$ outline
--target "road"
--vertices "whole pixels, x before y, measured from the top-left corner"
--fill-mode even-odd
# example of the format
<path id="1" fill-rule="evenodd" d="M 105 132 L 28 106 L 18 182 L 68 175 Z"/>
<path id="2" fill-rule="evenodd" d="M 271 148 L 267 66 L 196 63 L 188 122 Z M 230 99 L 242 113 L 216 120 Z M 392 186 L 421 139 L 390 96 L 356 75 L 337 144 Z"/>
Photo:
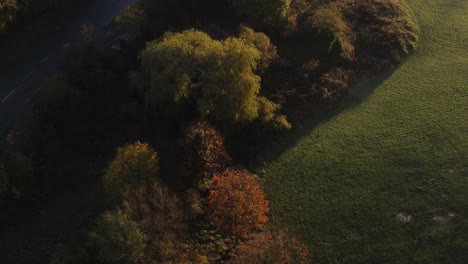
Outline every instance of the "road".
<path id="1" fill-rule="evenodd" d="M 76 17 L 65 25 L 61 25 L 58 29 L 49 31 L 43 38 L 28 51 L 24 55 L 9 71 L 0 73 L 0 135 L 3 135 L 10 125 L 15 116 L 23 110 L 29 103 L 40 88 L 40 84 L 55 71 L 60 61 L 62 48 L 65 44 L 74 42 L 80 39 L 80 26 L 86 23 L 91 23 L 99 30 L 103 30 L 106 25 L 127 5 L 136 0 L 95 0 L 97 1 Z"/>

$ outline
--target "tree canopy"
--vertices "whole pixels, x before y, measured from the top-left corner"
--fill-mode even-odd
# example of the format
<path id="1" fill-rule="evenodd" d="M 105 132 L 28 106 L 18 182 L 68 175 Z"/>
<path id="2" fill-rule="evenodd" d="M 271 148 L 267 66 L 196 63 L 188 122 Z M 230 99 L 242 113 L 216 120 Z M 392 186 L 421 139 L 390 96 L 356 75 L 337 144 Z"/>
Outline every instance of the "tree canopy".
<path id="1" fill-rule="evenodd" d="M 107 212 L 102 215 L 97 223 L 97 227 L 95 232 L 90 233 L 90 240 L 97 250 L 97 258 L 103 263 L 137 263 L 144 256 L 144 252 L 148 238 L 140 229 L 139 225 L 128 216 L 120 210 Z"/>
<path id="2" fill-rule="evenodd" d="M 242 236 L 249 232 L 262 227 L 268 220 L 266 214 L 269 210 L 268 206 L 269 202 L 267 201 L 259 183 L 256 179 L 246 171 L 241 171 L 229 169 L 221 175 L 214 176 L 213 181 L 214 183 L 208 199 L 209 211 L 209 218 L 218 229 L 234 235 Z"/>
<path id="3" fill-rule="evenodd" d="M 275 105 L 259 95 L 260 89 L 260 77 L 255 73 L 260 56 L 260 52 L 253 46 L 238 38 L 229 38 L 222 41 L 214 40 L 207 34 L 196 30 L 189 30 L 179 33 L 166 33 L 161 39 L 148 43 L 145 49 L 140 53 L 141 67 L 133 76 L 133 85 L 144 95 L 147 106 L 154 108 L 170 116 L 179 117 L 192 112 L 194 106 L 200 116 L 224 125 L 231 124 L 247 123 L 262 118 L 265 103 Z M 270 107 L 271 111 L 276 111 L 278 107 Z"/>
<path id="4" fill-rule="evenodd" d="M 122 198 L 122 196 L 127 190 L 129 186 L 134 187 L 138 187 L 152 182 L 156 179 L 159 172 L 159 158 L 157 153 L 147 144 L 139 142 L 132 144 L 128 144 L 122 147 L 118 148 L 115 158 L 110 162 L 105 172 L 104 179 L 104 186 L 111 199 L 118 200 Z"/>

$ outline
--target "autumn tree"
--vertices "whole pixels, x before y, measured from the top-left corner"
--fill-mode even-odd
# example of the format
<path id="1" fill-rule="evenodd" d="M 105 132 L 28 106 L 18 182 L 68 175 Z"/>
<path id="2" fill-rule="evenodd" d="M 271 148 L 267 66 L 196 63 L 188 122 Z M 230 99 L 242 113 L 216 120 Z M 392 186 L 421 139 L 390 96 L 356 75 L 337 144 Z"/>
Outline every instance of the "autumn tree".
<path id="1" fill-rule="evenodd" d="M 213 187 L 208 198 L 209 218 L 214 225 L 219 229 L 225 232 L 239 236 L 243 236 L 254 230 L 262 228 L 268 219 L 266 214 L 269 210 L 268 203 L 258 180 L 246 171 L 229 169 L 222 174 L 213 176 Z"/>
<path id="2" fill-rule="evenodd" d="M 4 0 L 0 1 L 0 33 L 4 32 L 9 24 L 14 21 L 16 15 L 17 9 L 17 1 L 15 0 Z"/>
<path id="3" fill-rule="evenodd" d="M 179 198 L 169 190 L 167 186 L 162 185 L 158 180 L 150 185 L 128 190 L 124 195 L 123 202 L 123 211 L 138 223 L 144 233 L 147 234 L 149 251 L 146 255 L 153 260 L 163 262 L 172 258 L 178 253 L 179 238 L 185 228 L 182 204 Z"/>
<path id="4" fill-rule="evenodd" d="M 139 225 L 121 210 L 115 210 L 117 211 L 107 212 L 100 217 L 95 230 L 89 234 L 90 243 L 97 251 L 97 259 L 103 263 L 120 263 L 124 264 L 129 263 L 136 263 L 143 258 L 148 238 L 140 229 Z"/>
<path id="5" fill-rule="evenodd" d="M 135 143 L 126 145 L 117 149 L 117 152 L 114 158 L 109 164 L 105 172 L 103 180 L 105 189 L 112 200 L 119 200 L 129 187 L 135 188 L 152 183 L 157 177 L 159 173 L 159 157 L 152 147 L 145 143 L 137 142 Z"/>
<path id="6" fill-rule="evenodd" d="M 183 168 L 187 178 L 186 181 L 190 183 L 197 178 L 206 179 L 206 178 L 211 179 L 213 175 L 223 173 L 231 163 L 231 158 L 227 152 L 224 145 L 224 139 L 221 135 L 215 128 L 205 121 L 199 121 L 187 129 L 185 137 L 182 143 L 183 145 L 185 157 L 184 161 L 185 163 Z"/>
<path id="7" fill-rule="evenodd" d="M 277 50 L 276 46 L 272 44 L 269 37 L 265 34 L 261 32 L 256 32 L 252 29 L 246 26 L 241 26 L 240 31 L 239 37 L 247 43 L 254 46 L 261 54 L 261 58 L 258 62 L 258 70 L 263 71 L 268 68 L 277 55 Z"/>
<path id="8" fill-rule="evenodd" d="M 305 264 L 310 263 L 308 248 L 296 237 L 289 235 L 286 231 L 279 229 L 281 230 L 268 230 L 254 234 L 238 246 L 232 259 L 227 263 L 232 264 L 257 263 L 255 264 L 288 264 L 292 263 L 297 264 Z"/>
<path id="9" fill-rule="evenodd" d="M 118 27 L 121 31 L 132 34 L 137 34 L 141 33 L 143 29 L 148 22 L 148 17 L 142 4 L 143 3 L 135 3 L 129 5 L 122 10 L 119 15 L 115 18 L 114 22 Z"/>
<path id="10" fill-rule="evenodd" d="M 200 117 L 226 125 L 244 124 L 260 118 L 262 100 L 274 104 L 265 98 L 260 96 L 260 77 L 255 74 L 261 54 L 256 48 L 236 38 L 230 38 L 220 41 L 211 39 L 206 33 L 193 30 L 189 30 L 181 33 L 165 33 L 161 40 L 149 42 L 145 49 L 140 53 L 141 67 L 133 76 L 133 85 L 144 97 L 148 107 L 159 110 L 167 115 L 180 118 L 189 114 L 193 115 L 194 107 Z"/>

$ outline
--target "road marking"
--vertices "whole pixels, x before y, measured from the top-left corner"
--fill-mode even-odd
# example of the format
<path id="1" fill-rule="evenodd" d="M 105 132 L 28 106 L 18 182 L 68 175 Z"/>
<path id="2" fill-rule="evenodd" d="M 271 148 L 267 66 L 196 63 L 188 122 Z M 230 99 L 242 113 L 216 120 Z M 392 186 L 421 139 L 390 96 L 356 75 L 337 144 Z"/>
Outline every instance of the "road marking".
<path id="1" fill-rule="evenodd" d="M 42 59 L 40 63 L 42 64 L 46 62 L 48 60 L 49 56 L 48 54 L 47 56 Z"/>
<path id="2" fill-rule="evenodd" d="M 32 71 L 25 76 L 21 82 L 24 82 L 26 80 L 33 74 L 34 70 Z"/>
<path id="3" fill-rule="evenodd" d="M 3 99 L 0 103 L 1 104 L 5 102 L 14 92 L 18 87 L 21 87 L 19 86 L 16 87 L 4 98 Z"/>
<path id="4" fill-rule="evenodd" d="M 0 103 L 1 104 L 5 102 L 16 90 L 18 88 L 22 85 L 21 84 L 17 86 L 12 90 L 10 92 L 6 97 L 4 97 Z M 22 84 L 25 81 L 33 74 L 34 70 L 33 70 L 24 77 L 21 82 Z"/>

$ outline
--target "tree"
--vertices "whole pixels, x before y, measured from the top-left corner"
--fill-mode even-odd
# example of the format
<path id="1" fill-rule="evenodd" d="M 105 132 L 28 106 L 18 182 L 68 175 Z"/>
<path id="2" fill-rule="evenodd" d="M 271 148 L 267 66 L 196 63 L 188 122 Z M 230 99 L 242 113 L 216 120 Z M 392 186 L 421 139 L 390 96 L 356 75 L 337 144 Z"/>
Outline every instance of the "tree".
<path id="1" fill-rule="evenodd" d="M 239 37 L 247 43 L 253 46 L 261 53 L 261 57 L 258 63 L 258 70 L 263 71 L 269 67 L 272 61 L 276 58 L 277 54 L 277 48 L 271 42 L 269 37 L 265 34 L 261 32 L 256 32 L 250 28 L 245 26 L 241 26 L 240 33 Z"/>
<path id="2" fill-rule="evenodd" d="M 192 183 L 194 179 L 210 179 L 216 174 L 221 174 L 228 168 L 231 163 L 231 158 L 227 152 L 224 145 L 224 139 L 218 131 L 208 123 L 204 121 L 199 121 L 189 128 L 187 130 L 183 143 L 185 158 L 185 164 L 184 168 L 189 175 L 187 181 Z"/>
<path id="3" fill-rule="evenodd" d="M 135 3 L 129 5 L 123 9 L 120 13 L 115 19 L 114 21 L 121 31 L 128 33 L 137 35 L 142 32 L 143 29 L 148 22 L 148 18 L 144 8 L 141 3 Z"/>
<path id="4" fill-rule="evenodd" d="M 105 172 L 103 181 L 105 189 L 113 201 L 118 201 L 128 189 L 128 187 L 138 188 L 140 186 L 150 184 L 156 179 L 159 173 L 159 161 L 158 154 L 146 143 L 137 142 L 133 144 L 128 144 L 117 149 L 117 152 L 114 158 L 109 164 Z"/>
<path id="5" fill-rule="evenodd" d="M 3 0 L 1 1 L 0 2 L 0 33 L 4 32 L 9 24 L 14 21 L 15 17 L 16 17 L 17 7 L 17 1 L 15 0 Z"/>
<path id="6" fill-rule="evenodd" d="M 213 181 L 213 187 L 208 198 L 209 218 L 214 225 L 219 229 L 230 234 L 238 236 L 243 236 L 252 231 L 261 228 L 268 220 L 266 214 L 269 210 L 268 206 L 269 202 L 267 201 L 258 181 L 258 180 L 251 175 L 246 171 L 229 169 L 221 175 L 214 176 Z"/>
<path id="7" fill-rule="evenodd" d="M 130 218 L 130 217 L 120 210 L 104 213 L 99 220 L 95 232 L 90 233 L 90 241 L 97 250 L 97 258 L 104 263 L 120 263 L 124 264 L 129 263 L 136 263 L 143 258 L 148 238 L 140 229 L 137 223 Z"/>
<path id="8" fill-rule="evenodd" d="M 189 30 L 181 33 L 166 33 L 161 40 L 148 43 L 146 48 L 140 53 L 141 65 L 140 70 L 133 75 L 133 84 L 144 96 L 148 107 L 159 110 L 167 115 L 180 118 L 194 112 L 194 107 L 201 117 L 226 125 L 244 124 L 260 118 L 259 105 L 263 97 L 259 96 L 260 88 L 260 77 L 255 74 L 257 63 L 260 59 L 260 52 L 254 47 L 237 38 L 231 38 L 221 41 L 213 40 L 205 33 L 193 30 Z"/>
<path id="9" fill-rule="evenodd" d="M 297 264 L 305 264 L 310 263 L 308 248 L 296 237 L 291 236 L 283 230 L 271 231 L 273 230 L 267 230 L 262 232 L 254 234 L 247 240 L 241 243 L 237 248 L 234 257 L 227 263 L 232 264 L 257 263 L 258 264 L 288 264 L 292 263 Z"/>
<path id="10" fill-rule="evenodd" d="M 169 189 L 157 181 L 148 186 L 142 186 L 136 189 L 130 189 L 124 194 L 123 205 L 123 211 L 138 223 L 142 230 L 148 237 L 148 245 L 150 249 L 147 255 L 154 261 L 158 260 L 163 262 L 172 258 L 178 253 L 179 239 L 185 227 L 183 222 L 184 218 L 182 206 L 181 202 L 177 196 L 168 190 Z"/>

